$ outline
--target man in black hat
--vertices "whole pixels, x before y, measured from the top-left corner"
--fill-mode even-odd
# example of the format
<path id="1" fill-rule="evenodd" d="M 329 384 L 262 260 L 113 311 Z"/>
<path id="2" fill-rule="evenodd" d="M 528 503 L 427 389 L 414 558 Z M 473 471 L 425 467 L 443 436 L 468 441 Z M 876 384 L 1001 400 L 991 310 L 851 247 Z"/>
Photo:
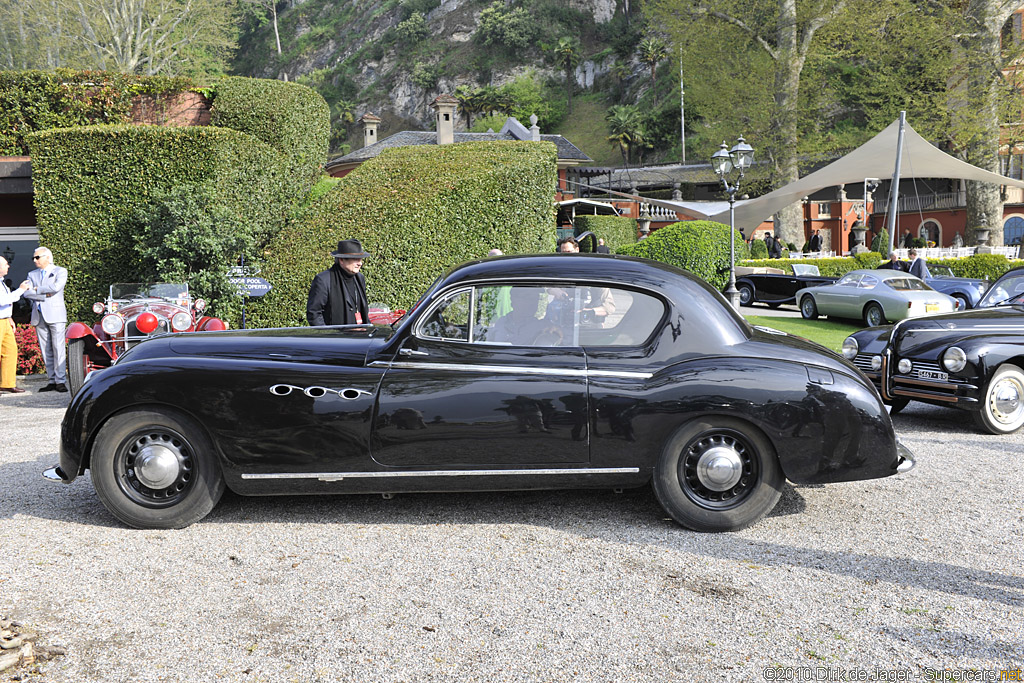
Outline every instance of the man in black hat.
<path id="1" fill-rule="evenodd" d="M 364 258 L 369 257 L 357 239 L 339 241 L 337 250 L 331 254 L 335 259 L 335 263 L 331 268 L 316 275 L 312 282 L 307 303 L 307 321 L 312 326 L 360 324 L 369 322 L 368 300 L 366 295 L 365 278 L 360 272 Z"/>

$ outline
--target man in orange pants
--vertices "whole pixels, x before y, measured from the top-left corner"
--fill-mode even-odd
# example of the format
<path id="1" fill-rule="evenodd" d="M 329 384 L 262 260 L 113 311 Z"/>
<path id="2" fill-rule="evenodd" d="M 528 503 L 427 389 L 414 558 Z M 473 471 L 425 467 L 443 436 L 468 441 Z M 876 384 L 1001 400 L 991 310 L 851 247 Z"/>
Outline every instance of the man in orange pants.
<path id="1" fill-rule="evenodd" d="M 0 257 L 0 393 L 22 393 L 26 391 L 15 386 L 18 351 L 14 333 L 14 324 L 12 318 L 13 303 L 21 298 L 22 293 L 30 286 L 27 281 L 12 292 L 8 287 L 4 279 L 10 269 L 6 258 Z"/>

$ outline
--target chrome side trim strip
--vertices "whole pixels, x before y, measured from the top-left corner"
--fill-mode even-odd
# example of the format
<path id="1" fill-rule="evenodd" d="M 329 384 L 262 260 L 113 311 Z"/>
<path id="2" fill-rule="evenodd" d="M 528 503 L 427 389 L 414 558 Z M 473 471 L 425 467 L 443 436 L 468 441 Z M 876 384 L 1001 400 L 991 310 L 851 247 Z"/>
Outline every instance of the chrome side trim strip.
<path id="1" fill-rule="evenodd" d="M 469 372 L 482 372 L 498 374 L 524 374 L 573 377 L 593 377 L 635 379 L 650 379 L 654 373 L 650 372 L 641 372 L 598 370 L 582 370 L 548 367 L 482 365 L 451 363 L 414 362 L 400 361 L 389 363 L 382 361 L 373 361 L 369 365 L 373 367 L 381 367 L 407 369 L 439 369 Z"/>
<path id="2" fill-rule="evenodd" d="M 573 468 L 539 469 L 475 470 L 409 471 L 313 473 L 284 473 L 262 474 L 242 473 L 241 478 L 245 480 L 308 479 L 316 479 L 326 482 L 339 481 L 349 478 L 404 478 L 435 477 L 555 475 L 600 474 L 639 474 L 639 467 L 622 467 L 620 468 Z"/>

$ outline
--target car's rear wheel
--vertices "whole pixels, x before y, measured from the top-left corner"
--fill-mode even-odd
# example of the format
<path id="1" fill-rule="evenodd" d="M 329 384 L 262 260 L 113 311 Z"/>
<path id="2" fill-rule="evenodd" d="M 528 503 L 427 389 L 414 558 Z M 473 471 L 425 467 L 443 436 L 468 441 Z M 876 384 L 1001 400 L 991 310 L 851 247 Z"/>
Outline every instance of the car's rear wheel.
<path id="1" fill-rule="evenodd" d="M 880 305 L 876 303 L 872 302 L 865 307 L 863 315 L 864 323 L 869 327 L 875 327 L 884 325 L 886 321 L 884 313 Z"/>
<path id="2" fill-rule="evenodd" d="M 960 302 L 957 310 L 963 311 L 971 308 L 970 303 L 968 299 L 965 295 L 958 293 L 951 295 Z"/>
<path id="3" fill-rule="evenodd" d="M 800 308 L 801 314 L 804 319 L 813 320 L 818 318 L 818 312 L 815 301 L 811 295 L 805 295 L 800 302 Z"/>
<path id="4" fill-rule="evenodd" d="M 223 493 L 224 485 L 222 473 L 213 453 L 212 444 L 202 428 L 191 419 L 174 412 L 153 408 L 122 413 L 111 418 L 100 430 L 92 448 L 90 467 L 93 482 L 100 500 L 114 516 L 124 523 L 137 528 L 182 528 L 202 519 L 213 509 Z"/>
<path id="5" fill-rule="evenodd" d="M 85 380 L 85 371 L 87 360 L 85 349 L 85 340 L 80 338 L 71 340 L 68 343 L 66 358 L 67 358 L 67 377 L 69 390 L 72 397 L 77 394 L 83 385 Z"/>
<path id="6" fill-rule="evenodd" d="M 754 301 L 754 292 L 752 286 L 747 283 L 742 283 L 738 286 L 740 298 L 740 304 L 743 306 L 751 306 Z"/>
<path id="7" fill-rule="evenodd" d="M 1024 372 L 1019 366 L 1009 364 L 999 366 L 985 390 L 981 410 L 974 413 L 976 424 L 992 434 L 1006 434 L 1019 430 L 1024 424 Z"/>
<path id="8" fill-rule="evenodd" d="M 682 526 L 702 532 L 718 532 L 738 530 L 753 524 L 773 509 L 778 502 L 785 479 L 772 444 L 760 431 L 746 423 L 732 418 L 706 417 L 682 426 L 668 441 L 657 463 L 653 478 L 654 493 L 667 513 Z"/>

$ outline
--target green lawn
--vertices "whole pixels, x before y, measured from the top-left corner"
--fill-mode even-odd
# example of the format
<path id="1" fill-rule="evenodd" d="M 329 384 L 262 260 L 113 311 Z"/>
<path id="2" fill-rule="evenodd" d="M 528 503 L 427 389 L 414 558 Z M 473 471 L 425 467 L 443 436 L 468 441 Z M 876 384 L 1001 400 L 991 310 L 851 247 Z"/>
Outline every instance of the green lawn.
<path id="1" fill-rule="evenodd" d="M 767 316 L 745 315 L 746 320 L 752 325 L 758 325 L 772 328 L 811 340 L 840 353 L 842 343 L 851 333 L 860 330 L 863 326 L 850 322 L 846 323 L 834 322 L 827 320 L 805 320 L 801 318 L 794 318 Z"/>

